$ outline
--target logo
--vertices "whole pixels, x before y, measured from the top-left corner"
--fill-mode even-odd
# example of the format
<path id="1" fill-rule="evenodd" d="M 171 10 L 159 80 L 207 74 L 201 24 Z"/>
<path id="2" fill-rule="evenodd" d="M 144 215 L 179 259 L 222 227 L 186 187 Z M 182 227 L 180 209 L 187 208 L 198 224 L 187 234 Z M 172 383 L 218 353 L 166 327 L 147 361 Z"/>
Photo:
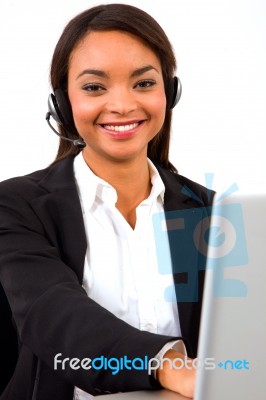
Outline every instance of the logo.
<path id="1" fill-rule="evenodd" d="M 233 361 L 234 360 L 229 359 L 223 362 L 220 361 L 217 365 L 220 369 L 227 370 L 248 370 L 249 372 L 250 368 L 250 362 L 244 359 L 243 360 L 241 359 Z"/>
<path id="2" fill-rule="evenodd" d="M 131 359 L 125 355 L 119 358 L 111 357 L 113 358 L 108 358 L 102 355 L 92 359 L 88 357 L 83 359 L 64 357 L 62 353 L 57 353 L 54 357 L 54 371 L 59 369 L 64 370 L 68 369 L 77 370 L 82 369 L 87 371 L 92 370 L 101 370 L 110 371 L 112 375 L 116 375 L 125 370 L 146 370 L 149 375 L 158 369 L 163 369 L 166 363 L 171 370 L 180 370 L 184 368 L 190 370 L 194 369 L 195 370 L 203 369 L 208 370 L 213 370 L 217 367 L 224 370 L 250 370 L 250 363 L 244 359 L 239 359 L 234 361 L 229 359 L 223 362 L 216 362 L 214 358 L 207 358 L 199 359 L 201 358 L 190 359 L 186 356 L 183 358 L 177 358 L 173 359 L 165 358 L 160 359 L 154 358 L 149 358 L 147 355 L 142 358 L 138 357 Z"/>
<path id="3" fill-rule="evenodd" d="M 215 203 L 209 207 L 204 207 L 202 201 L 187 187 L 183 187 L 183 193 L 197 201 L 202 207 L 158 213 L 153 216 L 154 236 L 155 240 L 159 273 L 164 274 L 173 274 L 176 279 L 175 285 L 167 288 L 164 294 L 166 301 L 192 302 L 198 302 L 199 271 L 209 268 L 213 270 L 214 278 L 214 297 L 245 297 L 247 293 L 247 288 L 244 282 L 237 279 L 225 279 L 224 268 L 246 265 L 248 260 L 243 214 L 241 204 L 230 203 L 226 204 L 220 202 L 239 189 L 234 183 L 219 198 L 215 198 Z M 208 174 L 205 182 L 212 184 L 213 174 Z M 206 189 L 210 200 L 211 190 Z"/>

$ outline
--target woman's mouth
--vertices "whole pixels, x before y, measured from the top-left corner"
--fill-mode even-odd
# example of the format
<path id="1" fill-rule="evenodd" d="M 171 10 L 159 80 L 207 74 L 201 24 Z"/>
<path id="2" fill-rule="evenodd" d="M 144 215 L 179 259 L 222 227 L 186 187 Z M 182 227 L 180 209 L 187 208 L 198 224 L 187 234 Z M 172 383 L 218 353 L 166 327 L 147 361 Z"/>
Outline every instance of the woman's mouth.
<path id="1" fill-rule="evenodd" d="M 140 121 L 131 122 L 119 123 L 113 123 L 99 124 L 98 126 L 101 128 L 102 132 L 103 132 L 114 138 L 119 139 L 125 139 L 130 138 L 136 134 L 140 126 L 143 124 L 144 120 L 140 120 Z"/>
<path id="2" fill-rule="evenodd" d="M 104 128 L 110 131 L 120 132 L 124 132 L 129 131 L 136 128 L 140 123 L 141 122 L 137 122 L 133 123 L 124 125 L 102 125 Z"/>

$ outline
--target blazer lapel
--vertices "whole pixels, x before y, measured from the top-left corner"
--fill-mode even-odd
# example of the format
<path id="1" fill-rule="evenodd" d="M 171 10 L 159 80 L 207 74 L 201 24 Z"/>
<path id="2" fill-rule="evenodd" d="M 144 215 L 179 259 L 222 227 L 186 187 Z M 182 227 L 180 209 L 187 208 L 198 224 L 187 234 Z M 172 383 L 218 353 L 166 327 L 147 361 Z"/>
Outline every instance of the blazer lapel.
<path id="1" fill-rule="evenodd" d="M 73 157 L 69 157 L 47 168 L 47 174 L 38 182 L 39 188 L 43 190 L 41 195 L 32 200 L 31 204 L 41 221 L 49 237 L 53 243 L 57 243 L 57 247 L 63 260 L 76 272 L 80 283 L 82 283 L 84 263 L 87 245 L 83 217 L 75 181 L 73 169 Z"/>
<path id="2" fill-rule="evenodd" d="M 197 250 L 197 243 L 194 251 L 192 250 L 195 240 L 193 229 L 197 223 L 201 226 L 201 221 L 205 215 L 205 208 L 201 202 L 196 200 L 194 196 L 190 196 L 184 185 L 179 180 L 179 176 L 173 174 L 166 170 L 156 166 L 165 185 L 165 189 L 164 207 L 166 224 L 172 263 L 172 271 L 173 275 L 181 329 L 182 335 L 187 342 L 188 354 L 191 356 L 196 356 L 203 289 L 204 279 L 204 267 L 199 253 Z M 198 242 L 200 242 L 201 228 L 199 230 Z M 183 227 L 181 229 L 175 228 L 175 224 Z"/>

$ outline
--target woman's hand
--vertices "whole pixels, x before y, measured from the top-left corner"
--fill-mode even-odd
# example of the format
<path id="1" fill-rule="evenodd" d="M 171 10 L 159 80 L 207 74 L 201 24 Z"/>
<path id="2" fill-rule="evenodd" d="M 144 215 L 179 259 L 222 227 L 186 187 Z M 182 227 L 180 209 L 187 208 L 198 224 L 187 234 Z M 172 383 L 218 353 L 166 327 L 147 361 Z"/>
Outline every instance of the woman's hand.
<path id="1" fill-rule="evenodd" d="M 192 364 L 192 360 L 188 358 L 183 354 L 171 349 L 172 350 L 167 351 L 163 358 L 164 359 L 162 367 L 163 368 L 159 367 L 156 372 L 157 374 L 157 379 L 161 385 L 165 388 L 179 393 L 187 397 L 192 398 L 194 394 L 195 385 L 196 371 Z M 170 361 L 164 360 L 169 359 Z"/>

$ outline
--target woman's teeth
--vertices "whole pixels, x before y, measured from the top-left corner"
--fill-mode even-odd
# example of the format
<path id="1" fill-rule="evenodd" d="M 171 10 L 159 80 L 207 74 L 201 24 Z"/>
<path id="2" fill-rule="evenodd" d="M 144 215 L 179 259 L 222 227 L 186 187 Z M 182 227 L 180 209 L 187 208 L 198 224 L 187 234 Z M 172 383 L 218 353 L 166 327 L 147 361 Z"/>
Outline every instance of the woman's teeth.
<path id="1" fill-rule="evenodd" d="M 103 125 L 104 128 L 110 131 L 122 132 L 129 131 L 135 128 L 139 125 L 139 122 L 135 123 L 134 123 L 126 125 Z"/>

